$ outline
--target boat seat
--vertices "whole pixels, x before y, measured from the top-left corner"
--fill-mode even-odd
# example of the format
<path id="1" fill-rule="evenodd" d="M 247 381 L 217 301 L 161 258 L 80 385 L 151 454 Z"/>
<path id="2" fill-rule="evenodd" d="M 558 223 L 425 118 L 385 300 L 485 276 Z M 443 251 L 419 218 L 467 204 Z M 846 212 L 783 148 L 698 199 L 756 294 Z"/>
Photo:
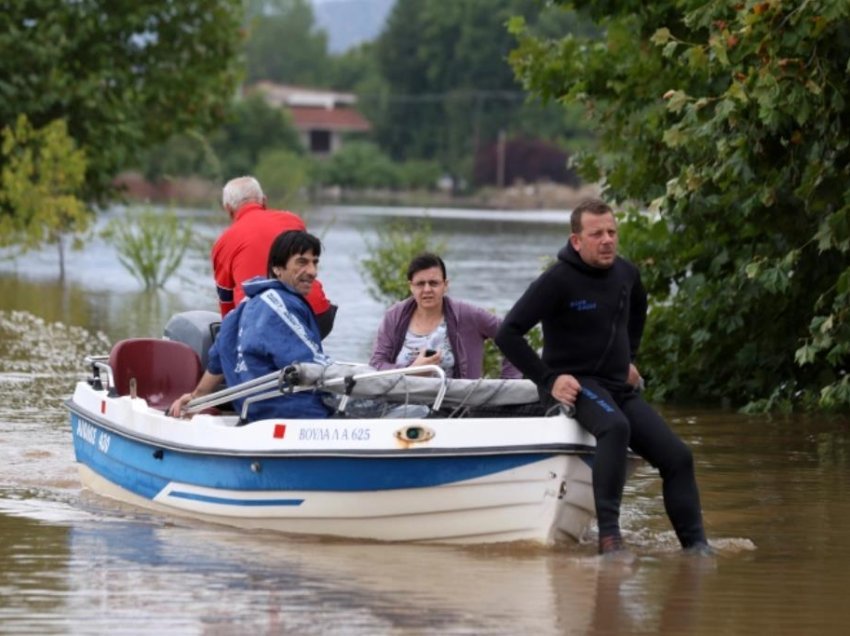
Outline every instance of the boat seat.
<path id="1" fill-rule="evenodd" d="M 120 341 L 113 347 L 109 357 L 109 365 L 112 370 L 115 391 L 119 396 L 130 395 L 131 379 L 135 379 L 136 395 L 146 400 L 149 406 L 156 408 L 168 408 L 177 397 L 194 390 L 203 372 L 198 355 L 191 347 L 181 342 L 163 339 L 149 338 L 135 338 Z"/>

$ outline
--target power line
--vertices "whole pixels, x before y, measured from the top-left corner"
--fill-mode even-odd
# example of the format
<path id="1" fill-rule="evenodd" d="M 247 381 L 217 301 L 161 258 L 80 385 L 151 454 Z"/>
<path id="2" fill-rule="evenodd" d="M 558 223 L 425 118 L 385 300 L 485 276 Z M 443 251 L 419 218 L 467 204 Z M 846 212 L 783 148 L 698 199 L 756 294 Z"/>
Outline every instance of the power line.
<path id="1" fill-rule="evenodd" d="M 371 99 L 376 99 L 391 102 L 414 103 L 420 102 L 427 103 L 446 101 L 453 99 L 501 99 L 507 101 L 523 101 L 529 97 L 527 93 L 520 91 L 471 89 L 462 89 L 436 93 L 419 93 L 413 94 L 391 93 L 366 93 L 358 94 L 358 100 Z"/>

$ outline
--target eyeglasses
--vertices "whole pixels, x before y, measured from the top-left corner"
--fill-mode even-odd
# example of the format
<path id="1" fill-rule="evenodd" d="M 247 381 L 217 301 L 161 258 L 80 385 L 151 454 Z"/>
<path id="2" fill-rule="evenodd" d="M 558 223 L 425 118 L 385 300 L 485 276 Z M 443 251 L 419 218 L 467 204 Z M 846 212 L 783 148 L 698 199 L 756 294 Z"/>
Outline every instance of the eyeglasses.
<path id="1" fill-rule="evenodd" d="M 432 288 L 437 288 L 443 285 L 445 281 L 439 280 L 421 280 L 410 284 L 414 287 L 421 290 L 425 288 L 426 286 Z"/>

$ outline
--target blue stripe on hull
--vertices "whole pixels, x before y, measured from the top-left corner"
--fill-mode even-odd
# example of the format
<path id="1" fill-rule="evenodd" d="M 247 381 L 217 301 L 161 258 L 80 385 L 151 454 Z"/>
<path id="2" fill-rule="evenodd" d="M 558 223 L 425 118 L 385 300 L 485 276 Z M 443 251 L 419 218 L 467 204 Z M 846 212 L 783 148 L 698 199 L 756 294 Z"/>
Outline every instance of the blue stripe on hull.
<path id="1" fill-rule="evenodd" d="M 301 457 L 259 458 L 193 454 L 159 449 L 155 446 L 127 438 L 100 427 L 72 412 L 71 424 L 77 461 L 86 465 L 109 481 L 145 498 L 152 499 L 172 481 L 215 489 L 256 492 L 269 491 L 321 491 L 352 492 L 434 487 L 481 477 L 543 460 L 552 454 L 545 453 L 439 457 L 421 456 L 391 458 L 383 457 Z M 182 492 L 180 496 L 199 497 L 193 494 Z M 234 503 L 250 505 L 245 499 Z M 277 505 L 292 505 L 278 501 Z"/>
<path id="2" fill-rule="evenodd" d="M 249 507 L 258 506 L 300 506 L 304 501 L 304 499 L 240 499 L 205 495 L 182 491 L 173 490 L 168 493 L 169 497 L 179 498 L 207 503 L 247 506 Z"/>

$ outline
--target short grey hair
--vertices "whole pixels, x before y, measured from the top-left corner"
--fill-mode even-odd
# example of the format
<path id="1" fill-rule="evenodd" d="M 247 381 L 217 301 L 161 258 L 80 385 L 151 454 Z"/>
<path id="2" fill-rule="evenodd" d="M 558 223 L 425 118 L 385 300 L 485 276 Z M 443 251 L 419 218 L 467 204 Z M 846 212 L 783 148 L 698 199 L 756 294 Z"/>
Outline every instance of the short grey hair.
<path id="1" fill-rule="evenodd" d="M 226 209 L 235 211 L 244 204 L 251 202 L 261 203 L 264 202 L 265 196 L 259 183 L 254 177 L 248 176 L 243 176 L 232 179 L 225 184 L 222 193 L 222 205 Z"/>

